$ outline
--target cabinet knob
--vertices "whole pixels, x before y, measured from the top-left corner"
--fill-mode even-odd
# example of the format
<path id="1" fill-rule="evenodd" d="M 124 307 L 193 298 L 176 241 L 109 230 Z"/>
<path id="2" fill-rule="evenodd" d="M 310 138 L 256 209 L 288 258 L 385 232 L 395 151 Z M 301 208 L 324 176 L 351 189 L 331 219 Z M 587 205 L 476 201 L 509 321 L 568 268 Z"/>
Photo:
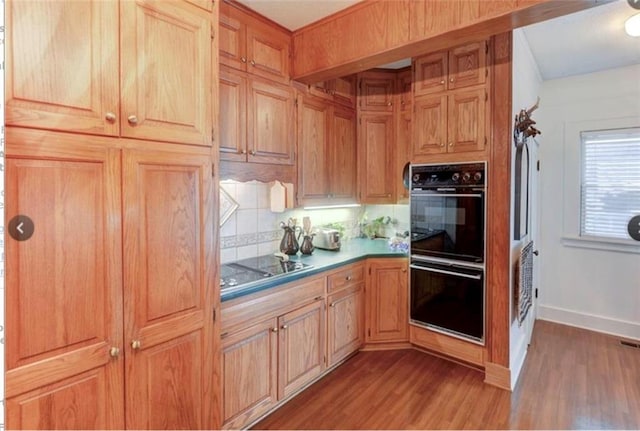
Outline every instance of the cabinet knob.
<path id="1" fill-rule="evenodd" d="M 256 62 L 253 60 L 251 60 L 250 63 L 253 67 L 254 66 L 256 65 Z"/>
<path id="2" fill-rule="evenodd" d="M 446 84 L 445 83 L 445 80 L 441 80 L 440 83 L 442 85 Z"/>
<path id="3" fill-rule="evenodd" d="M 450 82 L 453 83 L 454 82 L 454 78 L 450 78 Z"/>
<path id="4" fill-rule="evenodd" d="M 348 281 L 352 280 L 352 276 L 350 275 L 349 275 L 345 277 L 345 280 Z"/>
<path id="5" fill-rule="evenodd" d="M 115 358 L 119 357 L 120 351 L 120 349 L 119 348 L 114 346 L 115 347 L 111 347 L 109 351 L 109 355 L 113 358 Z"/>
<path id="6" fill-rule="evenodd" d="M 406 268 L 402 268 L 402 272 L 405 273 L 407 272 L 407 269 Z"/>
<path id="7" fill-rule="evenodd" d="M 334 302 L 332 302 L 329 306 L 329 307 L 333 307 L 331 308 L 335 307 L 336 303 Z"/>
<path id="8" fill-rule="evenodd" d="M 128 118 L 128 122 L 132 125 L 136 125 L 138 122 L 137 116 L 135 115 L 130 115 Z"/>
<path id="9" fill-rule="evenodd" d="M 116 115 L 112 112 L 108 112 L 105 114 L 105 118 L 108 122 L 112 123 L 115 122 L 116 118 Z"/>
<path id="10" fill-rule="evenodd" d="M 278 327 L 275 327 L 270 330 L 275 333 L 279 331 Z"/>
<path id="11" fill-rule="evenodd" d="M 449 142 L 448 146 L 451 147 L 453 147 L 453 143 L 451 142 Z"/>
<path id="12" fill-rule="evenodd" d="M 439 145 L 440 147 L 444 147 L 446 145 L 444 143 L 440 143 Z"/>
<path id="13" fill-rule="evenodd" d="M 245 154 L 248 152 L 244 149 L 240 150 L 237 152 L 240 154 Z"/>
<path id="14" fill-rule="evenodd" d="M 246 63 L 247 61 L 248 60 L 244 57 L 241 57 L 241 61 L 242 63 Z"/>
<path id="15" fill-rule="evenodd" d="M 283 330 L 286 330 L 288 327 L 289 326 L 285 324 L 281 326 L 282 331 Z"/>
<path id="16" fill-rule="evenodd" d="M 141 347 L 141 342 L 138 340 L 134 340 L 131 342 L 131 346 L 133 350 L 139 350 Z"/>
<path id="17" fill-rule="evenodd" d="M 392 106 L 393 103 L 392 102 L 388 102 L 387 106 Z"/>
<path id="18" fill-rule="evenodd" d="M 388 193 L 386 196 L 390 198 L 392 195 L 391 193 Z"/>
<path id="19" fill-rule="evenodd" d="M 254 150 L 250 150 L 249 153 L 251 155 L 256 155 L 256 151 Z"/>

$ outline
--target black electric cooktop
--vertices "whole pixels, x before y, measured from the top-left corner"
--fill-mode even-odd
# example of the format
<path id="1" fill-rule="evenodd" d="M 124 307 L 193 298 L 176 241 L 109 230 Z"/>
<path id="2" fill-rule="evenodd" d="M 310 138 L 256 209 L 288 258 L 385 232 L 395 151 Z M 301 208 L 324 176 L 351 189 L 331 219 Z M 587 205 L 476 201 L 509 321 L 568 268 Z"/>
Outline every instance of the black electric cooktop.
<path id="1" fill-rule="evenodd" d="M 222 291 L 258 282 L 262 280 L 308 269 L 312 267 L 311 265 L 292 260 L 284 261 L 273 255 L 265 255 L 241 260 L 231 263 L 221 265 L 221 279 L 220 283 Z"/>

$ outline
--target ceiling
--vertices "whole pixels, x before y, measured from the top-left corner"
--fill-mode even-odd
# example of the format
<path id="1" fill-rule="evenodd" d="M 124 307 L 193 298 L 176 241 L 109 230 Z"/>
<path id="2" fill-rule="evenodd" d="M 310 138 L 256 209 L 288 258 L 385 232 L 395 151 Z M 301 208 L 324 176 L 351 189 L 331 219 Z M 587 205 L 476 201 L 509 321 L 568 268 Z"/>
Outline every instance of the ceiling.
<path id="1" fill-rule="evenodd" d="M 630 16 L 640 11 L 631 8 L 626 0 L 617 0 L 611 3 L 525 27 L 524 32 L 544 80 L 579 74 L 640 63 L 640 38 L 632 38 L 624 33 L 624 21 Z M 292 31 L 359 2 L 359 0 L 237 0 L 241 3 Z M 380 67 L 400 68 L 410 64 L 410 59 L 403 61 Z"/>

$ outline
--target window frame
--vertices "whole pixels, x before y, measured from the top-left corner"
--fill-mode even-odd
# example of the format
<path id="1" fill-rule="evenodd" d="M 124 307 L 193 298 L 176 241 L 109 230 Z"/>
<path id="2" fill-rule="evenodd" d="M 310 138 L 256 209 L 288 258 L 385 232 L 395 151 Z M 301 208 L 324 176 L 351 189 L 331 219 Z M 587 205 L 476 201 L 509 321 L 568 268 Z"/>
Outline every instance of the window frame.
<path id="1" fill-rule="evenodd" d="M 569 122 L 564 123 L 564 151 L 562 189 L 564 193 L 564 201 L 562 222 L 563 228 L 562 244 L 565 246 L 628 253 L 640 254 L 640 242 L 631 239 L 621 239 L 597 236 L 589 236 L 581 235 L 582 213 L 582 199 L 581 195 L 583 176 L 583 146 L 581 136 L 582 132 L 622 129 L 635 129 L 640 128 L 637 117 L 625 117 L 613 119 Z"/>

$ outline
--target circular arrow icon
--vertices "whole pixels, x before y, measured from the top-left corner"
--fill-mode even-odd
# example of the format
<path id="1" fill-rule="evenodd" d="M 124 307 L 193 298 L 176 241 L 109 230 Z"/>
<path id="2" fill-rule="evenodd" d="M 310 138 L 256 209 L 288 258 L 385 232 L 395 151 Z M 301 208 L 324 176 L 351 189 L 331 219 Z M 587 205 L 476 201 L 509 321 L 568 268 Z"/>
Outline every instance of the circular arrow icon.
<path id="1" fill-rule="evenodd" d="M 17 215 L 11 219 L 8 225 L 8 231 L 10 236 L 14 239 L 18 241 L 24 241 L 29 239 L 33 235 L 34 231 L 34 224 L 32 220 L 27 216 L 23 215 Z"/>

